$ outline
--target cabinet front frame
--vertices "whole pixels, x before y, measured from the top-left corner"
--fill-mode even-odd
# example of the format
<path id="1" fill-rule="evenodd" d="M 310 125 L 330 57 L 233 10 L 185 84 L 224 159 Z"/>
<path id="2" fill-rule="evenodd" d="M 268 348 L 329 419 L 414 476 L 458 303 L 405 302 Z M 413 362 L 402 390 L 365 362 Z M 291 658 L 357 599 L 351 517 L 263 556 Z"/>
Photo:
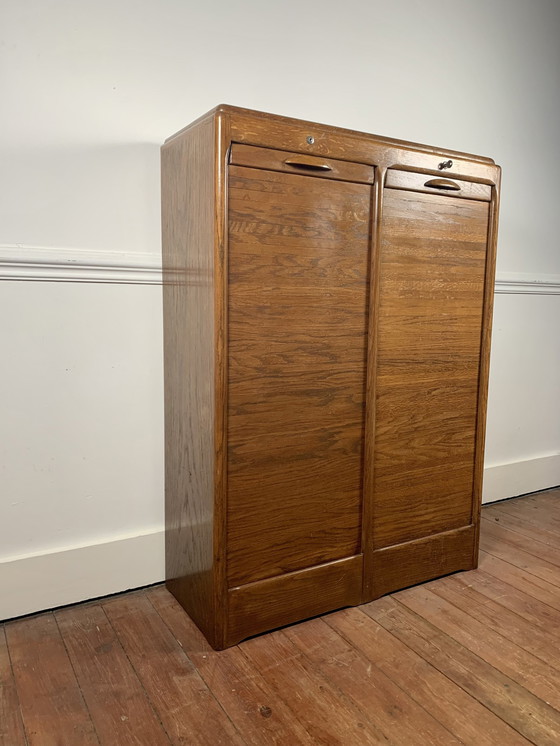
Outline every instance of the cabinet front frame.
<path id="1" fill-rule="evenodd" d="M 213 643 L 217 648 L 230 645 L 239 638 L 239 630 L 232 637 L 228 629 L 229 602 L 226 575 L 225 551 L 227 503 L 227 371 L 228 349 L 227 273 L 228 261 L 227 221 L 228 211 L 227 173 L 230 150 L 233 142 L 303 154 L 321 155 L 374 166 L 371 261 L 371 281 L 367 354 L 365 458 L 362 530 L 363 582 L 361 597 L 354 603 L 367 602 L 387 591 L 375 582 L 375 561 L 371 531 L 376 512 L 370 497 L 374 481 L 373 464 L 375 421 L 376 322 L 379 299 L 378 267 L 383 209 L 383 191 L 388 168 L 438 177 L 442 175 L 440 164 L 451 159 L 453 166 L 445 171 L 445 176 L 492 186 L 490 209 L 478 396 L 478 408 L 472 513 L 473 536 L 470 566 L 477 567 L 487 396 L 501 169 L 491 160 L 453 151 L 380 138 L 362 133 L 220 105 L 214 112 L 215 148 L 215 168 L 214 233 L 215 391 L 214 515 L 214 564 L 211 570 L 214 580 L 215 633 Z"/>

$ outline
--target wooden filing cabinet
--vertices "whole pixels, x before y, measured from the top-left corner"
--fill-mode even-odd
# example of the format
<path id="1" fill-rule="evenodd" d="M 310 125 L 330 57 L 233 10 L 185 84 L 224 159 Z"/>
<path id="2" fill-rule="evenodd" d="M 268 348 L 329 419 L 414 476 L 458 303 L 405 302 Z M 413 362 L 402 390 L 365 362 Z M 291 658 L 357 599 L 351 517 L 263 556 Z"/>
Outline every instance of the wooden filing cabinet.
<path id="1" fill-rule="evenodd" d="M 216 649 L 232 645 L 251 635 L 344 606 L 359 604 L 406 586 L 477 565 L 485 418 L 500 170 L 491 159 L 221 105 L 167 141 L 162 150 L 166 456 L 166 584 Z"/>

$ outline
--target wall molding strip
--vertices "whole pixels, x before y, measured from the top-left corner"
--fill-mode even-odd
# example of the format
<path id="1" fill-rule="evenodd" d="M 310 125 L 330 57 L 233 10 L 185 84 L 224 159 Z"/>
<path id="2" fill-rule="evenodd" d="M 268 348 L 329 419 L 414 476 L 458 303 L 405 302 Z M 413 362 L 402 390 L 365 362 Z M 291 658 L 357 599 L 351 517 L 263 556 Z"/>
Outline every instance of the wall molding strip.
<path id="1" fill-rule="evenodd" d="M 502 294 L 526 294 L 549 295 L 560 295 L 560 275 L 547 274 L 539 275 L 534 275 L 518 273 L 501 273 L 496 277 L 495 292 Z"/>
<path id="2" fill-rule="evenodd" d="M 2 244 L 0 248 L 0 280 L 64 282 L 79 282 L 129 284 L 162 284 L 161 256 L 157 253 L 152 254 L 137 252 L 32 246 L 20 244 Z M 560 295 L 560 275 L 548 274 L 537 275 L 517 273 L 500 273 L 496 279 L 495 292 L 501 294 L 515 294 Z"/>
<path id="3" fill-rule="evenodd" d="M 133 252 L 29 246 L 28 245 L 0 245 L 0 280 L 66 282 L 84 282 L 97 283 L 162 285 L 161 257 L 156 254 Z"/>
<path id="4" fill-rule="evenodd" d="M 132 285 L 162 285 L 161 255 L 127 251 L 107 251 L 96 249 L 60 248 L 49 246 L 27 246 L 23 244 L 0 244 L 0 280 L 26 280 L 30 282 L 101 282 Z M 560 275 L 545 274 L 537 275 L 514 273 L 501 273 L 496 279 L 495 293 L 519 295 L 560 295 Z"/>

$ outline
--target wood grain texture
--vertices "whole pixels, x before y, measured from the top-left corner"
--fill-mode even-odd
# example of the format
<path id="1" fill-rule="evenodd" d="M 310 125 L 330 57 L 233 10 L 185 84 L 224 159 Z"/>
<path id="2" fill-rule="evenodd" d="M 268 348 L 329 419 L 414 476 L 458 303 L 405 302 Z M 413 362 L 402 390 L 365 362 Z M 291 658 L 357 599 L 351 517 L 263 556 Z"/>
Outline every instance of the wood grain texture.
<path id="1" fill-rule="evenodd" d="M 551 565 L 555 565 L 560 568 L 560 554 L 557 541 L 540 541 L 534 536 L 529 536 L 523 533 L 505 526 L 495 521 L 489 521 L 489 525 L 485 528 L 485 538 L 499 538 L 500 544 L 510 545 L 547 562 Z"/>
<path id="2" fill-rule="evenodd" d="M 333 684 L 359 708 L 366 719 L 381 732 L 387 743 L 406 746 L 416 742 L 445 746 L 461 743 L 453 734 L 420 705 L 406 692 L 366 657 L 360 653 L 322 620 L 318 619 L 287 628 L 284 634 L 329 682 Z"/>
<path id="3" fill-rule="evenodd" d="M 229 186 L 229 350 L 228 582 L 231 587 L 357 554 L 360 550 L 364 411 L 371 191 L 370 186 L 231 166 Z"/>
<path id="4" fill-rule="evenodd" d="M 120 643 L 101 606 L 96 604 L 68 608 L 56 612 L 55 616 L 82 693 L 100 741 L 109 746 L 140 746 L 147 743 L 157 746 L 169 745 L 170 741 Z"/>
<path id="5" fill-rule="evenodd" d="M 304 153 L 314 154 L 389 168 L 407 168 L 441 177 L 441 172 L 438 167 L 442 160 L 453 159 L 453 167 L 445 172 L 446 176 L 493 184 L 496 178 L 496 167 L 492 159 L 443 149 L 320 124 L 257 112 L 230 106 L 221 106 L 217 108 L 228 119 L 232 141 L 252 145 Z M 307 139 L 311 135 L 315 139 L 311 145 Z"/>
<path id="6" fill-rule="evenodd" d="M 525 499 L 521 501 L 518 507 L 525 509 L 528 515 L 531 513 L 539 515 L 543 518 L 549 516 L 557 523 L 560 519 L 560 487 L 556 487 L 542 492 L 527 495 Z M 510 505 L 510 500 L 504 504 Z"/>
<path id="7" fill-rule="evenodd" d="M 560 588 L 560 567 L 558 563 L 558 554 L 554 549 L 551 553 L 546 545 L 524 540 L 522 535 L 507 531 L 487 522 L 480 543 L 481 549 L 549 583 Z"/>
<path id="8" fill-rule="evenodd" d="M 25 735 L 22 721 L 18 696 L 4 630 L 0 627 L 0 746 L 26 746 L 27 742 Z"/>
<path id="9" fill-rule="evenodd" d="M 412 650 L 404 643 L 360 610 L 350 609 L 326 617 L 326 622 L 358 650 L 373 664 L 443 725 L 462 743 L 489 746 L 504 744 L 519 746 L 530 743 L 510 726 L 427 661 Z"/>
<path id="10" fill-rule="evenodd" d="M 475 528 L 471 526 L 444 532 L 420 539 L 375 550 L 373 554 L 373 589 L 375 597 L 440 576 L 463 569 L 471 569 L 473 565 L 472 558 L 475 535 Z"/>
<path id="11" fill-rule="evenodd" d="M 538 541 L 552 547 L 560 548 L 560 528 L 554 526 L 551 522 L 547 523 L 546 527 L 529 522 L 512 512 L 490 505 L 485 509 L 483 519 L 520 534 L 532 540 Z"/>
<path id="12" fill-rule="evenodd" d="M 377 364 L 378 346 L 378 326 L 380 299 L 380 272 L 384 186 L 387 174 L 386 169 L 381 167 L 375 170 L 373 194 L 373 209 L 375 218 L 372 239 L 370 265 L 370 281 L 366 376 L 363 479 L 362 525 L 363 578 L 362 591 L 362 601 L 366 602 L 375 598 L 374 585 L 375 572 L 374 565 L 374 555 L 373 528 L 375 520 L 374 488 L 375 482 L 375 463 L 376 405 Z"/>
<path id="13" fill-rule="evenodd" d="M 359 707 L 340 691 L 335 684 L 328 681 L 317 669 L 281 631 L 276 631 L 264 637 L 253 638 L 244 642 L 240 647 L 254 668 L 265 677 L 277 697 L 296 713 L 306 729 L 314 735 L 317 743 L 328 745 L 358 744 L 368 746 L 387 742 L 380 728 L 375 724 L 367 721 Z"/>
<path id="14" fill-rule="evenodd" d="M 216 457 L 215 446 L 215 395 L 214 386 L 215 364 L 215 122 L 210 117 L 162 148 L 162 193 L 165 419 L 166 578 L 168 586 L 208 636 L 219 645 L 222 635 L 216 601 L 214 526 L 214 514 Z"/>
<path id="15" fill-rule="evenodd" d="M 234 644 L 249 636 L 339 608 L 360 603 L 362 596 L 362 555 L 340 560 L 244 585 L 230 590 L 228 596 L 229 625 L 228 630 L 228 644 Z"/>
<path id="16" fill-rule="evenodd" d="M 43 615 L 6 624 L 5 630 L 21 707 L 21 713 L 29 746 L 87 746 L 100 744 L 97 735 L 54 617 L 51 612 Z"/>
<path id="17" fill-rule="evenodd" d="M 479 568 L 489 575 L 505 583 L 554 609 L 560 610 L 560 601 L 557 591 L 557 586 L 528 571 L 526 566 L 519 567 L 499 557 L 481 550 L 480 555 Z M 508 555 L 515 561 L 516 553 Z"/>
<path id="18" fill-rule="evenodd" d="M 245 742 L 219 705 L 191 662 L 176 642 L 169 630 L 162 624 L 159 616 L 143 593 L 106 601 L 103 607 L 132 665 L 140 678 L 172 744 L 192 743 L 203 746 L 240 746 Z"/>
<path id="19" fill-rule="evenodd" d="M 531 742 L 540 746 L 554 746 L 560 737 L 560 713 L 513 680 L 497 670 L 449 636 L 437 629 L 420 615 L 411 611 L 392 598 L 384 598 L 361 607 L 367 614 L 442 673 L 510 725 Z"/>
<path id="20" fill-rule="evenodd" d="M 264 676 L 254 669 L 239 647 L 233 647 L 218 653 L 212 650 L 201 633 L 172 597 L 162 588 L 154 588 L 148 592 L 149 599 L 222 707 L 243 736 L 246 743 L 253 746 L 307 744 L 311 745 L 316 743 L 314 736 L 307 732 L 299 720 L 297 708 L 291 709 L 276 695 Z"/>
<path id="21" fill-rule="evenodd" d="M 449 579 L 441 579 L 444 586 L 448 583 L 454 588 L 462 592 L 473 591 L 491 601 L 495 601 L 504 609 L 514 612 L 516 616 L 529 622 L 535 628 L 540 628 L 555 637 L 560 637 L 560 609 L 535 597 L 535 593 L 539 594 L 539 588 L 529 575 L 530 589 L 534 591 L 532 595 L 493 575 L 479 569 L 477 573 L 460 573 Z M 546 601 L 554 603 L 555 597 L 555 587 L 549 587 L 546 597 Z M 515 577 L 507 576 L 515 582 Z"/>
<path id="22" fill-rule="evenodd" d="M 499 671 L 557 710 L 560 724 L 560 671 L 542 660 L 511 640 L 505 632 L 495 632 L 488 623 L 482 623 L 471 613 L 466 612 L 462 604 L 458 608 L 456 596 L 451 600 L 450 595 L 443 589 L 437 594 L 424 586 L 401 591 L 397 596 L 399 603 L 420 615 L 431 624 L 461 644 L 465 650 L 470 651 Z M 507 615 L 503 614 L 505 625 L 507 622 Z M 552 649 L 551 658 L 555 654 Z"/>
<path id="23" fill-rule="evenodd" d="M 560 499 L 558 490 L 553 490 L 549 493 L 540 493 L 538 497 L 542 496 L 543 501 L 535 503 L 529 495 L 522 500 L 509 500 L 485 506 L 485 517 L 494 516 L 496 512 L 517 518 L 525 527 L 525 533 L 533 527 L 560 535 L 560 516 L 555 508 Z"/>
<path id="24" fill-rule="evenodd" d="M 535 614 L 530 622 L 517 613 L 509 610 L 498 600 L 489 599 L 487 595 L 480 593 L 472 587 L 467 587 L 454 577 L 448 577 L 427 585 L 426 589 L 430 591 L 472 618 L 489 630 L 506 638 L 527 653 L 560 672 L 560 639 L 555 639 L 554 631 L 560 636 L 560 626 L 552 624 L 551 634 L 540 626 L 540 620 L 534 621 Z M 548 700 L 553 705 L 554 699 Z"/>
<path id="25" fill-rule="evenodd" d="M 302 175 L 312 175 L 316 177 L 372 184 L 374 179 L 374 170 L 372 166 L 322 157 L 302 156 L 284 151 L 238 144 L 233 144 L 231 149 L 230 164 L 291 173 L 298 173 Z"/>
<path id="26" fill-rule="evenodd" d="M 379 548 L 471 524 L 472 518 L 473 475 L 476 439 L 479 374 L 488 224 L 488 203 L 452 197 L 386 189 L 384 196 L 380 275 L 376 401 L 375 472 L 373 542 Z"/>

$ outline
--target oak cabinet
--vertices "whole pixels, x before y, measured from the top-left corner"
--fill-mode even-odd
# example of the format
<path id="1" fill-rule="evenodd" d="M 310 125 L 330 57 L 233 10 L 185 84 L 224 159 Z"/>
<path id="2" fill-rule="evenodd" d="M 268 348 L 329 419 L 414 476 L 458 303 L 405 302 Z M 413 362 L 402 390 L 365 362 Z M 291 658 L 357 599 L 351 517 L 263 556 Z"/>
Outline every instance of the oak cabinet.
<path id="1" fill-rule="evenodd" d="M 168 587 L 217 649 L 251 635 L 347 605 L 358 604 L 399 588 L 476 565 L 499 181 L 499 169 L 492 160 L 222 105 L 167 141 L 162 150 L 166 455 L 166 575 Z"/>

